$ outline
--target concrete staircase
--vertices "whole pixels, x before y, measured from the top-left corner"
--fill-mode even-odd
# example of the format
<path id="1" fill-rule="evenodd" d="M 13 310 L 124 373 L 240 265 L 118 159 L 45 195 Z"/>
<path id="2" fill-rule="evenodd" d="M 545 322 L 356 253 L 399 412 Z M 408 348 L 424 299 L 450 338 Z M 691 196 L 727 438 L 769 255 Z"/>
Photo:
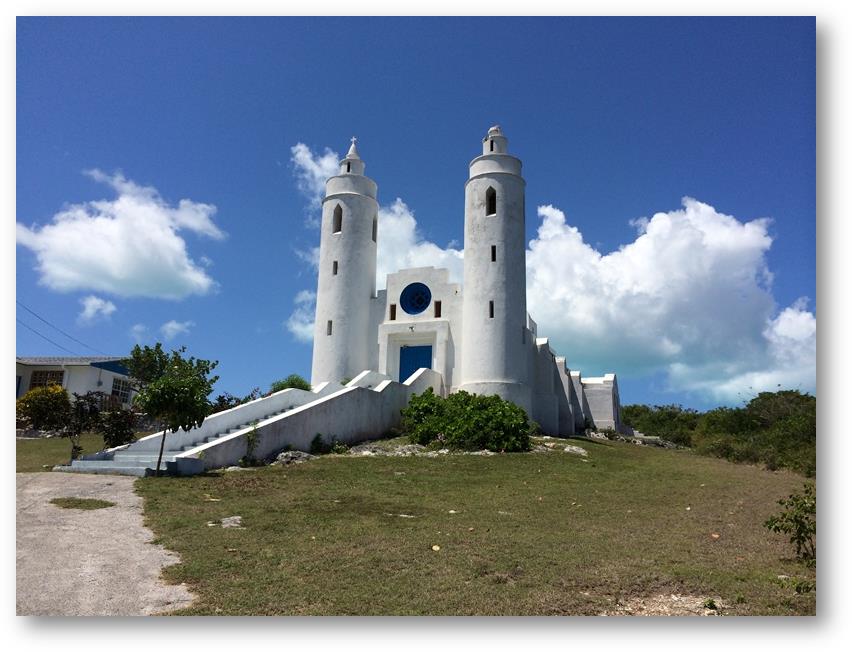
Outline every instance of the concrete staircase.
<path id="1" fill-rule="evenodd" d="M 261 460 L 270 458 L 285 448 L 307 451 L 317 434 L 327 441 L 333 439 L 349 445 L 384 434 L 399 424 L 401 412 L 413 393 L 420 393 L 430 388 L 443 396 L 444 387 L 442 374 L 422 367 L 401 384 L 380 373 L 366 370 L 343 387 L 336 383 L 322 383 L 310 391 L 288 389 L 207 417 L 200 428 L 166 434 L 161 472 L 171 475 L 191 475 L 236 464 L 245 455 Z M 85 456 L 68 466 L 57 467 L 53 470 L 71 472 L 132 475 L 144 477 L 155 473 L 162 433 L 155 433 L 129 445 Z"/>
<path id="2" fill-rule="evenodd" d="M 183 455 L 188 451 L 201 447 L 240 431 L 248 431 L 297 407 L 309 404 L 340 388 L 324 383 L 314 392 L 292 389 L 287 389 L 277 393 L 208 417 L 200 428 L 174 433 L 167 433 L 160 469 L 163 475 L 190 475 L 203 472 L 205 467 L 203 461 L 195 457 Z M 89 455 L 73 461 L 71 465 L 55 467 L 56 471 L 102 474 L 129 475 L 142 477 L 155 475 L 162 432 L 158 432 L 128 445 Z"/>

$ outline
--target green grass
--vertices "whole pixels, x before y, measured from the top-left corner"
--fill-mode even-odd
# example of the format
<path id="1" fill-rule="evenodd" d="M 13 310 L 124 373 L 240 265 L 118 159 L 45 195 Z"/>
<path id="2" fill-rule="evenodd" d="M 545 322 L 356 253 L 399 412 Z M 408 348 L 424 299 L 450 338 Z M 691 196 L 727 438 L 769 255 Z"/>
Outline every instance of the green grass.
<path id="1" fill-rule="evenodd" d="M 97 499 L 73 497 L 61 497 L 52 499 L 51 503 L 65 509 L 74 509 L 91 510 L 102 509 L 115 506 L 115 503 L 109 501 Z"/>
<path id="2" fill-rule="evenodd" d="M 29 472 L 50 471 L 54 465 L 68 464 L 70 458 L 71 444 L 69 439 L 57 437 L 36 439 L 16 440 L 16 472 Z M 84 454 L 92 453 L 102 450 L 104 446 L 102 436 L 89 433 L 81 436 L 81 442 Z"/>
<path id="3" fill-rule="evenodd" d="M 135 486 L 144 498 L 146 520 L 160 543 L 180 554 L 182 562 L 163 571 L 168 581 L 185 582 L 201 597 L 182 614 L 456 614 L 531 615 L 598 614 L 629 598 L 677 593 L 713 599 L 723 614 L 815 614 L 815 593 L 796 595 L 792 582 L 815 579 L 815 571 L 796 562 L 786 539 L 761 527 L 764 520 L 777 510 L 776 500 L 802 487 L 802 476 L 697 456 L 685 451 L 660 450 L 621 443 L 571 440 L 589 451 L 588 459 L 565 453 L 392 458 L 384 457 L 326 456 L 303 464 L 184 478 L 141 478 Z M 207 525 L 234 514 L 242 517 L 242 529 Z"/>

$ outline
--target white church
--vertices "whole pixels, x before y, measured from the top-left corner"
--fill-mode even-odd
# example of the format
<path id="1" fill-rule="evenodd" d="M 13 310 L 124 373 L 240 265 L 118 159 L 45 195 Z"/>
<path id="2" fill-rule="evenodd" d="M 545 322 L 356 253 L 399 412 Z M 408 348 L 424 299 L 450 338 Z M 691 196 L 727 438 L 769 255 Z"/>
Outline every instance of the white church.
<path id="1" fill-rule="evenodd" d="M 443 395 L 457 391 L 500 396 L 521 406 L 548 434 L 567 436 L 592 428 L 630 432 L 621 425 L 619 396 L 615 374 L 589 379 L 568 368 L 565 357 L 557 356 L 526 311 L 524 180 L 520 160 L 507 153 L 507 142 L 499 127 L 492 127 L 483 141 L 483 153 L 471 161 L 465 208 L 464 288 L 449 281 L 449 270 L 430 267 L 401 270 L 387 276 L 386 290 L 376 291 L 378 212 L 376 183 L 364 175 L 365 167 L 353 144 L 340 166 L 340 174 L 328 179 L 323 206 L 311 391 L 289 388 L 207 417 L 200 427 L 169 434 L 162 455 L 168 474 L 189 475 L 232 465 L 247 456 L 266 460 L 285 450 L 310 450 L 317 436 L 350 444 L 378 437 L 400 424 L 400 412 L 413 395 L 430 389 Z M 60 470 L 76 472 L 151 475 L 165 439 L 157 432 L 128 445 L 89 455 Z"/>
<path id="2" fill-rule="evenodd" d="M 442 375 L 444 394 L 458 391 L 499 396 L 522 407 L 548 434 L 564 436 L 582 432 L 585 427 L 622 429 L 616 374 L 586 379 L 551 348 L 547 338 L 538 336 L 536 323 L 527 312 L 525 250 L 525 181 L 521 173 L 522 161 L 508 153 L 507 140 L 499 126 L 493 126 L 483 140 L 482 154 L 472 160 L 465 188 L 464 269 L 463 287 L 449 281 L 449 270 L 426 267 L 401 270 L 387 276 L 386 289 L 376 292 L 378 221 L 377 184 L 364 174 L 366 166 L 357 151 L 354 139 L 337 175 L 328 179 L 323 205 L 311 384 L 346 382 L 368 369 L 402 383 L 420 368 L 432 369 Z"/>

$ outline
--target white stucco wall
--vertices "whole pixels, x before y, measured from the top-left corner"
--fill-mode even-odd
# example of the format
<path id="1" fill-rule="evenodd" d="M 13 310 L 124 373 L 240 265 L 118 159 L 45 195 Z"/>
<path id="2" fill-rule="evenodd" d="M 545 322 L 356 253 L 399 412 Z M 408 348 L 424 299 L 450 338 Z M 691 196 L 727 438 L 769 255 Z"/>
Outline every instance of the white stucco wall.
<path id="1" fill-rule="evenodd" d="M 383 320 L 378 329 L 378 370 L 395 380 L 399 379 L 400 348 L 404 346 L 432 345 L 432 369 L 441 373 L 447 386 L 452 388 L 457 372 L 457 365 L 461 352 L 458 340 L 462 330 L 462 304 L 461 289 L 458 284 L 450 283 L 448 270 L 431 267 L 405 269 L 388 275 Z M 400 295 L 407 286 L 418 281 L 429 287 L 432 296 L 430 305 L 422 312 L 414 315 L 406 313 L 401 304 Z M 441 303 L 441 317 L 435 316 L 437 302 Z M 391 307 L 395 305 L 396 319 L 390 320 Z"/>
<path id="2" fill-rule="evenodd" d="M 620 409 L 617 382 L 615 374 L 607 374 L 602 377 L 591 377 L 582 379 L 583 387 L 595 427 L 599 429 L 610 428 L 621 432 Z"/>

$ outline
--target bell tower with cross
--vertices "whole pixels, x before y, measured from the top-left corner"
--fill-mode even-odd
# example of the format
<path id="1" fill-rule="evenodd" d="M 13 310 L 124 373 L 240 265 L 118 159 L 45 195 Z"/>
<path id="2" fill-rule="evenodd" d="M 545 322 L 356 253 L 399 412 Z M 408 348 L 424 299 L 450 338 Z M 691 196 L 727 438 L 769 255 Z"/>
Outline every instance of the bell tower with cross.
<path id="1" fill-rule="evenodd" d="M 313 355 L 311 381 L 313 385 L 326 381 L 339 382 L 346 378 L 350 379 L 372 366 L 367 355 L 376 333 L 370 333 L 370 299 L 376 296 L 376 275 L 378 222 L 377 184 L 364 174 L 365 166 L 356 149 L 357 138 L 353 137 L 346 157 L 340 161 L 339 173 L 327 180 L 322 214 Z"/>

